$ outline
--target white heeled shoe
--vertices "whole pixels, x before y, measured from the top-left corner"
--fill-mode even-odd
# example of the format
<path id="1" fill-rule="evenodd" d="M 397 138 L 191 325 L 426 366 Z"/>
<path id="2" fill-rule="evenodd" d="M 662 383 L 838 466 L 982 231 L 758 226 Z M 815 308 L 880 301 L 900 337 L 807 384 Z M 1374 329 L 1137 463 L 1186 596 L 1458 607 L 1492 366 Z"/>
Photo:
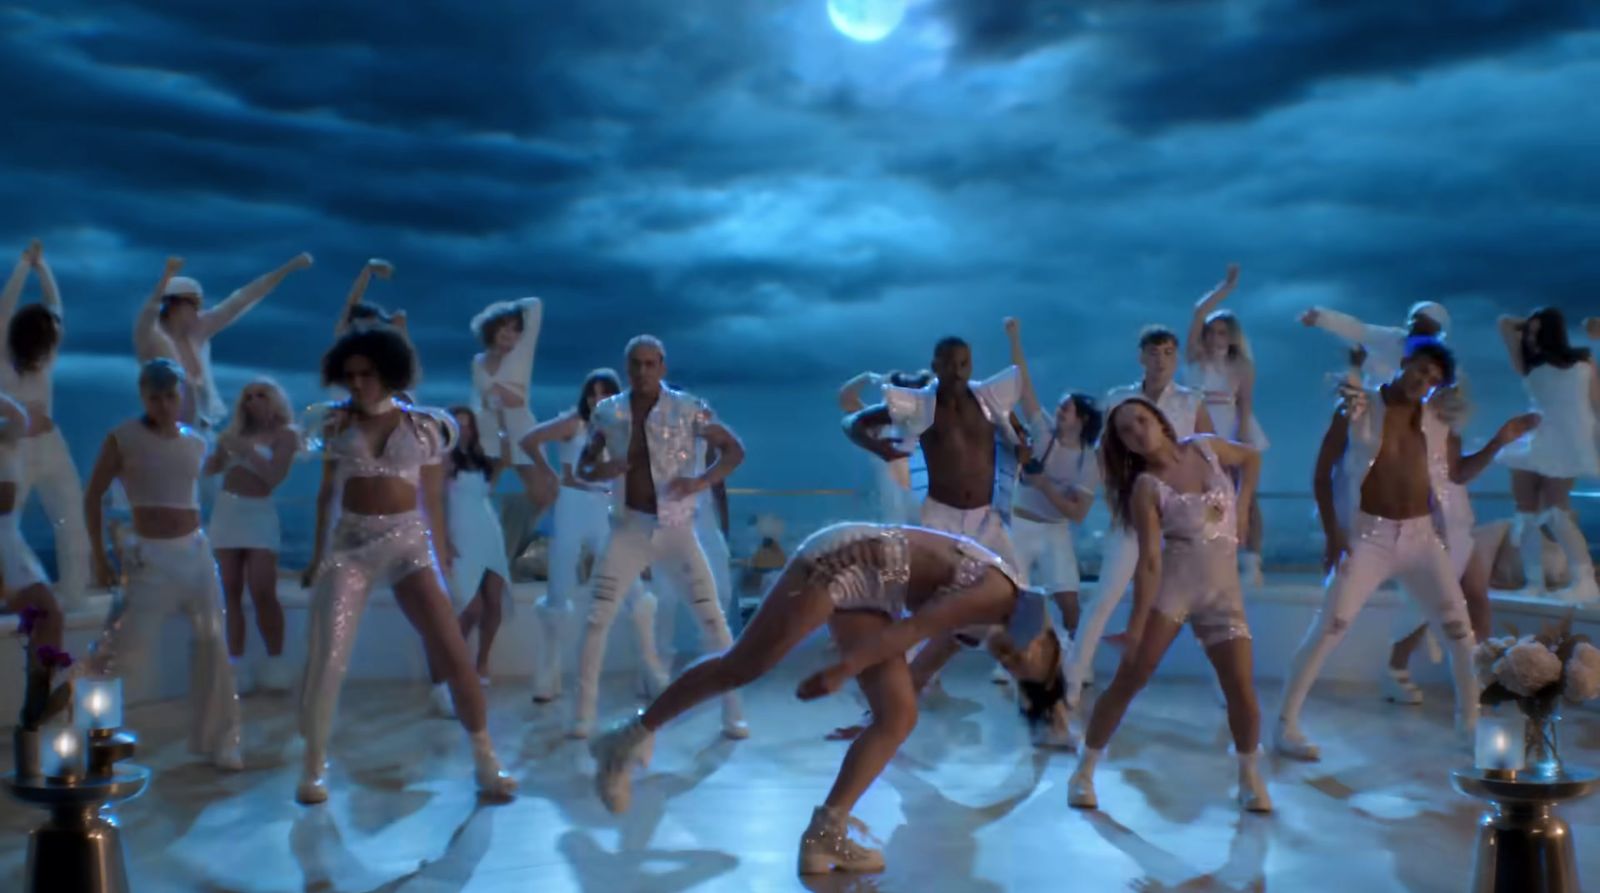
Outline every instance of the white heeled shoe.
<path id="1" fill-rule="evenodd" d="M 850 832 L 855 830 L 868 837 L 866 825 L 848 816 L 839 816 L 836 811 L 820 805 L 814 811 L 812 819 L 801 839 L 798 857 L 798 873 L 802 875 L 825 874 L 834 871 L 857 873 L 881 872 L 886 868 L 882 850 L 866 846 L 851 839 Z"/>
<path id="2" fill-rule="evenodd" d="M 1242 809 L 1249 812 L 1266 814 L 1274 811 L 1270 796 L 1259 768 L 1259 758 L 1260 754 L 1259 750 L 1253 753 L 1239 755 L 1237 799 Z"/>
<path id="3" fill-rule="evenodd" d="M 640 718 L 636 717 L 607 730 L 591 743 L 590 751 L 597 764 L 594 783 L 596 792 L 605 807 L 614 814 L 626 811 L 631 804 L 631 782 L 630 771 L 633 765 L 647 766 L 652 755 L 653 733 L 644 727 Z"/>
<path id="4" fill-rule="evenodd" d="M 1073 808 L 1093 810 L 1098 808 L 1098 800 L 1094 785 L 1092 774 L 1076 770 L 1069 780 L 1068 791 L 1068 805 Z"/>
<path id="5" fill-rule="evenodd" d="M 1315 744 L 1296 726 L 1291 726 L 1280 719 L 1274 730 L 1273 739 L 1274 749 L 1281 755 L 1298 760 L 1311 762 L 1320 761 L 1320 748 Z"/>
<path id="6" fill-rule="evenodd" d="M 1398 670 L 1388 666 L 1380 680 L 1380 686 L 1383 698 L 1392 703 L 1410 706 L 1421 705 L 1424 700 L 1424 693 L 1412 680 L 1408 670 Z"/>

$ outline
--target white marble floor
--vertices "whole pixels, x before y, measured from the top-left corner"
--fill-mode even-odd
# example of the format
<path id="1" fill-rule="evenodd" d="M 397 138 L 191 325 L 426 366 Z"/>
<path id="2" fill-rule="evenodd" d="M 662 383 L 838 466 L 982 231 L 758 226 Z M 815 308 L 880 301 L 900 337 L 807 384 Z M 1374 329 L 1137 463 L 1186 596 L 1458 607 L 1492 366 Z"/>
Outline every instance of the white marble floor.
<path id="1" fill-rule="evenodd" d="M 810 706 L 792 700 L 792 685 L 820 656 L 803 653 L 747 693 L 754 738 L 737 744 L 718 738 L 714 706 L 660 735 L 653 766 L 636 784 L 633 810 L 619 819 L 606 814 L 591 793 L 587 749 L 562 737 L 564 707 L 533 708 L 521 680 L 499 680 L 492 689 L 492 732 L 524 791 L 514 804 L 479 807 L 474 798 L 465 743 L 455 723 L 425 717 L 422 686 L 357 682 L 345 693 L 330 803 L 311 809 L 291 802 L 297 756 L 290 699 L 264 695 L 246 699 L 248 769 L 221 775 L 183 754 L 184 706 L 178 701 L 133 709 L 128 723 L 142 735 L 139 762 L 156 770 L 152 789 L 120 811 L 136 893 L 541 891 L 820 890 L 946 891 L 1465 891 L 1478 805 L 1450 790 L 1447 771 L 1470 760 L 1451 743 L 1448 691 L 1432 691 L 1424 708 L 1389 707 L 1365 689 L 1317 689 L 1306 722 L 1325 748 L 1324 763 L 1270 762 L 1277 815 L 1242 817 L 1230 801 L 1233 768 L 1222 718 L 1206 684 L 1162 681 L 1135 704 L 1098 777 L 1102 811 L 1084 814 L 1065 807 L 1065 783 L 1075 757 L 1034 751 L 980 657 L 968 656 L 946 676 L 950 696 L 927 707 L 915 734 L 857 811 L 885 841 L 888 870 L 879 876 L 800 879 L 794 875 L 795 844 L 813 806 L 825 792 L 845 746 L 821 740 L 828 728 L 857 716 L 858 704 L 848 695 Z M 0 889 L 20 888 L 27 833 L 39 815 L 10 802 L 0 818 Z M 1585 877 L 1600 883 L 1600 800 L 1568 808 Z M 1593 763 L 1600 717 L 1584 712 L 1567 721 L 1563 739 L 1569 763 Z M 607 680 L 613 713 L 626 706 L 630 679 Z"/>

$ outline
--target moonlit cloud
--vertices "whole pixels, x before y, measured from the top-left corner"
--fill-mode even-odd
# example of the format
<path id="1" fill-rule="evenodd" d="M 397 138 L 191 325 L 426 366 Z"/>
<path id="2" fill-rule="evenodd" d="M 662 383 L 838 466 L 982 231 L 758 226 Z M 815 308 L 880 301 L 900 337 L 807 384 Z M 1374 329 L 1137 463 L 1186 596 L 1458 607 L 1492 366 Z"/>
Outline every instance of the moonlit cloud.
<path id="1" fill-rule="evenodd" d="M 956 332 L 973 340 L 983 370 L 1005 362 L 1000 317 L 1021 316 L 1042 392 L 1100 389 L 1136 377 L 1131 339 L 1146 321 L 1185 329 L 1190 303 L 1234 260 L 1245 268 L 1236 306 L 1264 367 L 1257 403 L 1275 445 L 1268 486 L 1302 489 L 1337 345 L 1293 321 L 1313 301 L 1392 321 L 1415 299 L 1445 300 L 1489 425 L 1521 402 L 1489 326 L 1495 313 L 1547 303 L 1592 312 L 1599 273 L 1600 179 L 1593 171 L 1600 36 L 1592 3 L 1472 0 L 1424 9 L 1382 0 L 1099 0 L 1095 2 L 921 0 L 885 41 L 857 44 L 831 28 L 824 1 L 457 5 L 445 16 L 400 4 L 54 2 L 0 8 L 0 81 L 8 85 L 0 243 L 43 237 L 66 294 L 69 340 L 61 368 L 62 422 L 82 460 L 130 401 L 130 322 L 168 254 L 183 255 L 215 299 L 304 249 L 319 259 L 216 343 L 225 390 L 264 369 L 308 401 L 321 397 L 313 372 L 350 279 L 371 255 L 395 261 L 397 278 L 373 284 L 374 300 L 409 310 L 427 374 L 423 396 L 443 403 L 465 398 L 472 312 L 491 301 L 538 293 L 548 301 L 534 396 L 542 416 L 562 407 L 589 368 L 620 365 L 622 343 L 642 330 L 667 339 L 673 379 L 707 394 L 753 447 L 742 483 L 829 485 L 855 457 L 837 433 L 833 389 L 860 369 L 923 367 L 933 339 Z"/>

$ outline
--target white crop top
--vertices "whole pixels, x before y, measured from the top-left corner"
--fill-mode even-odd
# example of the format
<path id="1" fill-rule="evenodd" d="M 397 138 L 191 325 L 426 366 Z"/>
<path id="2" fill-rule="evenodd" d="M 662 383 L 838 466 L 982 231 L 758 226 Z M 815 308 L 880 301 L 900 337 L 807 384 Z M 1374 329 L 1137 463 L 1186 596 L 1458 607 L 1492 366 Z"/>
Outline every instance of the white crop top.
<path id="1" fill-rule="evenodd" d="M 491 398 L 494 387 L 498 385 L 516 393 L 526 402 L 542 320 L 542 302 L 537 297 L 519 299 L 515 304 L 521 315 L 522 330 L 515 345 L 502 356 L 494 372 L 490 373 L 487 367 L 486 354 L 480 353 L 474 359 L 472 365 L 473 387 L 480 409 L 491 409 Z"/>
<path id="2" fill-rule="evenodd" d="M 137 508 L 199 509 L 196 487 L 207 451 L 207 443 L 201 435 L 186 425 L 179 425 L 177 437 L 164 437 L 149 428 L 140 417 L 123 422 L 112 433 L 121 458 L 121 470 L 118 476 L 131 506 Z"/>
<path id="3" fill-rule="evenodd" d="M 339 483 L 358 477 L 394 477 L 419 485 L 421 469 L 425 466 L 440 464 L 456 443 L 458 431 L 453 418 L 444 410 L 407 404 L 396 400 L 394 410 L 404 415 L 388 436 L 377 455 L 372 454 L 366 437 L 350 418 L 346 403 L 327 406 L 328 415 L 321 428 L 325 433 L 324 449 L 326 458 L 336 463 Z"/>

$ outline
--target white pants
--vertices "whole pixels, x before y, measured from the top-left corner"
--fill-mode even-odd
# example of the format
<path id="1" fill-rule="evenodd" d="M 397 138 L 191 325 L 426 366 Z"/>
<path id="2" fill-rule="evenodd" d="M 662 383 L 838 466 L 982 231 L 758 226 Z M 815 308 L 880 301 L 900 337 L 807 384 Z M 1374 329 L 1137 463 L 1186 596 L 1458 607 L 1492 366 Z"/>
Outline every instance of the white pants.
<path id="1" fill-rule="evenodd" d="M 1015 515 L 1012 521 L 1011 532 L 1018 560 L 1018 570 L 1027 575 L 1031 583 L 1050 593 L 1079 591 L 1080 579 L 1071 525 L 1067 522 L 1043 523 Z"/>
<path id="2" fill-rule="evenodd" d="M 1092 672 L 1093 660 L 1098 645 L 1112 614 L 1123 597 L 1136 571 L 1139 549 L 1136 536 L 1130 528 L 1111 527 L 1105 535 L 1099 577 L 1094 596 L 1082 610 L 1076 643 L 1075 657 L 1067 672 L 1069 692 L 1074 698 Z"/>
<path id="3" fill-rule="evenodd" d="M 702 506 L 696 513 L 694 526 L 695 534 L 704 553 L 716 588 L 718 601 L 729 620 L 731 633 L 739 620 L 731 575 L 731 550 L 721 530 L 714 507 Z M 682 580 L 668 579 L 660 582 L 656 588 L 662 607 L 657 616 L 656 638 L 662 650 L 661 658 L 669 664 L 680 650 L 694 647 L 692 642 L 680 641 L 679 624 L 686 612 L 693 616 L 688 607 L 692 602 L 691 594 L 681 585 Z"/>
<path id="4" fill-rule="evenodd" d="M 576 725 L 591 725 L 596 714 L 599 682 L 608 634 L 626 593 L 630 591 L 646 568 L 650 568 L 656 579 L 676 582 L 688 595 L 690 607 L 701 627 L 702 646 L 706 652 L 725 650 L 733 642 L 719 599 L 712 570 L 692 525 L 660 525 L 655 516 L 632 511 L 614 512 L 610 537 L 593 577 L 593 591 L 580 655 Z M 724 695 L 724 719 L 736 718 L 739 711 L 737 695 Z"/>
<path id="5" fill-rule="evenodd" d="M 1324 602 L 1292 660 L 1279 715 L 1290 727 L 1298 727 L 1299 714 L 1324 661 L 1342 639 L 1349 626 L 1376 589 L 1392 578 L 1397 579 L 1423 610 L 1447 646 L 1456 690 L 1458 719 L 1467 726 L 1476 722 L 1479 690 L 1473 672 L 1471 655 L 1475 642 L 1459 580 L 1428 516 L 1398 521 L 1357 513 L 1351 530 L 1350 549 L 1332 573 L 1326 586 Z"/>
<path id="6" fill-rule="evenodd" d="M 163 540 L 134 540 L 125 556 L 127 583 L 90 658 L 89 672 L 98 676 L 136 677 L 154 661 L 164 621 L 170 614 L 181 612 L 188 616 L 194 629 L 189 700 L 192 714 L 189 750 L 212 756 L 222 749 L 239 747 L 241 734 L 240 707 L 226 644 L 222 593 L 211 546 L 200 530 L 183 537 Z"/>
<path id="7" fill-rule="evenodd" d="M 56 595 L 64 610 L 69 611 L 83 604 L 89 583 L 90 548 L 83 511 L 83 491 L 80 478 L 63 435 L 58 427 L 46 432 L 24 438 L 19 442 L 23 468 L 15 505 L 19 514 L 26 505 L 30 489 L 37 489 L 41 503 L 54 531 L 57 572 L 59 579 Z"/>
<path id="8" fill-rule="evenodd" d="M 1445 546 L 1453 573 L 1458 582 L 1463 579 L 1474 552 L 1473 520 L 1470 516 L 1461 520 L 1446 523 Z M 1405 598 L 1396 611 L 1394 623 L 1391 632 L 1393 641 L 1398 642 L 1408 637 L 1427 624 L 1427 619 L 1413 598 Z M 1436 663 L 1441 657 L 1435 643 L 1430 642 L 1429 647 Z"/>
<path id="9" fill-rule="evenodd" d="M 1028 586 L 1028 569 L 1019 565 L 1017 554 L 1010 532 L 1000 512 L 990 505 L 969 509 L 954 508 L 929 497 L 924 500 L 920 514 L 921 526 L 943 532 L 964 535 L 1000 556 L 1018 574 L 1018 584 Z"/>

